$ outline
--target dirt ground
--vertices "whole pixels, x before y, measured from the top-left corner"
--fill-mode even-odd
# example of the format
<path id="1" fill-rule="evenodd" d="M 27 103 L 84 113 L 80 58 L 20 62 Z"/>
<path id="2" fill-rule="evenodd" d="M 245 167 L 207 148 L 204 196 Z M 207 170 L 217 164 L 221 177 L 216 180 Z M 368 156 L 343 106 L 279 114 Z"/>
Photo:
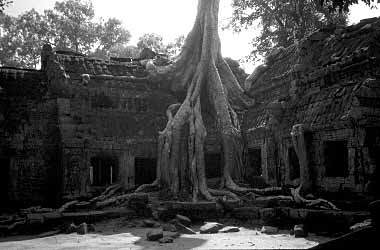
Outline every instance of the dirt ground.
<path id="1" fill-rule="evenodd" d="M 120 219 L 95 224 L 96 232 L 83 235 L 78 235 L 77 233 L 67 234 L 54 234 L 49 236 L 49 233 L 42 234 L 35 236 L 15 236 L 4 238 L 0 238 L 0 249 L 13 250 L 27 250 L 31 249 L 46 250 L 66 250 L 73 249 L 77 250 L 94 249 L 106 250 L 111 249 L 155 250 L 162 249 L 184 250 L 187 249 L 284 249 L 306 249 L 328 240 L 329 238 L 312 235 L 306 238 L 299 238 L 289 235 L 289 231 L 280 231 L 279 234 L 271 235 L 261 234 L 258 230 L 242 227 L 240 228 L 240 232 L 230 233 L 209 234 L 183 235 L 175 239 L 173 243 L 163 244 L 146 240 L 146 233 L 151 229 L 138 226 L 135 227 L 133 223 L 124 221 Z M 200 229 L 198 225 L 191 228 L 196 231 Z"/>

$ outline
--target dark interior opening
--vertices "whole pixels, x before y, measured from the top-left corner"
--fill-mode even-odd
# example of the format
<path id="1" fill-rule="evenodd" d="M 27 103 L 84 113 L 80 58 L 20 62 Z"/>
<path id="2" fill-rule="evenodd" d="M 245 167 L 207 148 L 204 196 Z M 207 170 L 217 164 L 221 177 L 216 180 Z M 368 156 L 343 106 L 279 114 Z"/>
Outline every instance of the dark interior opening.
<path id="1" fill-rule="evenodd" d="M 261 176 L 262 174 L 262 166 L 261 149 L 259 148 L 252 148 L 248 149 L 248 167 L 246 171 L 246 176 L 250 177 L 253 176 Z"/>
<path id="2" fill-rule="evenodd" d="M 221 170 L 222 166 L 221 155 L 220 153 L 209 153 L 205 154 L 205 162 L 206 178 L 217 178 L 221 177 Z"/>
<path id="3" fill-rule="evenodd" d="M 290 180 L 294 180 L 295 179 L 300 178 L 300 169 L 299 160 L 295 150 L 294 147 L 290 147 L 289 149 L 288 147 L 288 158 L 289 172 L 289 176 Z"/>
<path id="4" fill-rule="evenodd" d="M 380 129 L 378 128 L 367 128 L 366 131 L 366 144 L 368 144 L 370 157 L 373 162 L 375 165 L 375 169 L 373 174 L 370 178 L 369 192 L 376 197 L 376 199 L 380 197 Z M 354 173 L 356 174 L 354 175 L 360 175 L 358 174 Z"/>
<path id="5" fill-rule="evenodd" d="M 377 198 L 380 198 L 380 147 L 377 147 L 375 151 L 376 152 L 375 161 L 376 166 L 374 172 L 373 176 L 371 180 L 371 188 L 370 192 Z"/>
<path id="6" fill-rule="evenodd" d="M 328 141 L 324 143 L 324 152 L 326 172 L 326 176 L 329 177 L 344 177 L 348 176 L 348 154 L 347 141 Z"/>
<path id="7" fill-rule="evenodd" d="M 5 206 L 9 198 L 9 184 L 10 160 L 7 158 L 0 158 L 0 196 L 2 200 L 2 204 Z"/>
<path id="8" fill-rule="evenodd" d="M 139 186 L 143 184 L 148 184 L 153 182 L 156 178 L 156 169 L 157 159 L 155 158 L 135 158 L 135 186 Z"/>
<path id="9" fill-rule="evenodd" d="M 118 171 L 118 167 L 117 160 L 111 157 L 94 157 L 92 158 L 91 159 L 91 166 L 90 173 L 91 185 L 96 186 L 106 186 L 114 183 L 117 181 Z"/>

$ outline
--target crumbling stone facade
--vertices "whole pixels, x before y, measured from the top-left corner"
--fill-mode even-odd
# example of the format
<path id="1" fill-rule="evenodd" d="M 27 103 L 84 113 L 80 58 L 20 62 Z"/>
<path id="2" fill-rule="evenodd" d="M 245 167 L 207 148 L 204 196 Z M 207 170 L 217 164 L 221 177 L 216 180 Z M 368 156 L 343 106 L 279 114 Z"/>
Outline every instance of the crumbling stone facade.
<path id="1" fill-rule="evenodd" d="M 260 150 L 262 173 L 267 182 L 273 185 L 282 185 L 286 184 L 297 185 L 301 182 L 306 190 L 364 192 L 378 187 L 379 174 L 377 170 L 380 164 L 379 158 L 380 100 L 380 19 L 372 18 L 348 27 L 335 27 L 321 30 L 287 48 L 279 48 L 272 52 L 266 60 L 266 64 L 258 67 L 246 81 L 246 89 L 258 103 L 248 111 L 245 118 L 245 127 L 249 148 Z"/>
<path id="2" fill-rule="evenodd" d="M 125 64 L 88 58 L 81 55 L 52 51 L 51 46 L 44 46 L 42 54 L 42 71 L 30 71 L 8 68 L 1 68 L 1 123 L 0 134 L 1 138 L 0 151 L 3 172 L 9 173 L 4 179 L 6 186 L 5 191 L 8 201 L 20 204 L 55 202 L 57 198 L 74 198 L 87 195 L 99 188 L 121 180 L 126 189 L 135 188 L 135 162 L 143 162 L 138 170 L 141 176 L 147 173 L 155 176 L 156 141 L 158 132 L 166 125 L 165 111 L 168 105 L 177 102 L 175 97 L 149 81 L 145 69 L 135 64 Z M 151 162 L 151 169 L 146 169 L 144 162 Z"/>
<path id="3" fill-rule="evenodd" d="M 107 61 L 86 57 L 79 54 L 55 51 L 49 46 L 44 46 L 41 58 L 41 71 L 9 68 L 0 68 L 0 152 L 2 196 L 11 204 L 21 205 L 54 203 L 63 198 L 70 199 L 88 195 L 119 180 L 127 190 L 143 183 L 148 183 L 154 179 L 158 132 L 166 126 L 166 108 L 180 99 L 171 92 L 167 86 L 151 82 L 144 67 L 136 63 L 119 60 Z M 318 191 L 344 191 L 366 193 L 378 187 L 380 156 L 380 25 L 380 19 L 369 19 L 351 27 L 324 29 L 289 47 L 275 50 L 266 60 L 266 64 L 258 67 L 245 83 L 247 92 L 257 103 L 241 116 L 244 137 L 248 145 L 248 162 L 243 174 L 249 180 L 260 180 L 274 186 L 303 184 L 304 189 Z M 220 175 L 220 147 L 214 121 L 206 115 L 205 119 L 208 135 L 205 146 L 207 175 L 211 179 Z"/>

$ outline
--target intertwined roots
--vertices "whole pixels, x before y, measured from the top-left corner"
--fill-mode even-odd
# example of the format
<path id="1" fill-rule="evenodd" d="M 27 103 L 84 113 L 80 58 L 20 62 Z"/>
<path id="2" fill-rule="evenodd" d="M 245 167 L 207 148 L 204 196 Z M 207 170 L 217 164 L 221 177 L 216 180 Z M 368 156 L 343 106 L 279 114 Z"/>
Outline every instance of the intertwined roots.
<path id="1" fill-rule="evenodd" d="M 175 198 L 184 190 L 190 191 L 192 200 L 196 201 L 200 195 L 209 200 L 214 200 L 213 195 L 225 195 L 237 199 L 236 195 L 230 191 L 242 192 L 246 190 L 235 184 L 231 176 L 231 170 L 242 168 L 242 156 L 243 148 L 238 117 L 232 107 L 231 103 L 241 107 L 247 106 L 250 101 L 244 94 L 231 70 L 221 55 L 220 48 L 220 42 L 218 34 L 218 12 L 219 0 L 199 0 L 197 17 L 193 28 L 186 40 L 183 49 L 176 62 L 159 73 L 165 75 L 165 79 L 172 82 L 172 89 L 186 91 L 186 96 L 182 104 L 172 104 L 167 111 L 168 122 L 165 129 L 159 134 L 158 147 L 157 180 L 153 183 L 139 187 L 137 192 L 146 188 L 161 187 L 167 187 Z M 202 115 L 202 109 L 209 111 L 216 120 L 223 150 L 224 163 L 221 190 L 208 189 L 206 182 L 204 156 L 204 143 L 207 134 Z"/>
<path id="2" fill-rule="evenodd" d="M 238 117 L 234 109 L 244 109 L 254 104 L 252 100 L 245 96 L 230 68 L 221 55 L 220 42 L 218 32 L 218 12 L 219 0 L 199 0 L 197 17 L 193 28 L 186 39 L 183 49 L 176 62 L 172 65 L 157 72 L 152 79 L 170 82 L 173 91 L 184 92 L 186 96 L 181 104 L 171 104 L 167 110 L 168 121 L 164 130 L 159 133 L 158 146 L 157 178 L 152 184 L 142 185 L 135 192 L 141 192 L 147 189 L 158 188 L 169 190 L 173 199 L 177 199 L 182 194 L 187 194 L 186 198 L 196 202 L 200 196 L 208 200 L 215 200 L 215 196 L 225 196 L 233 200 L 240 199 L 238 195 L 247 192 L 262 194 L 272 193 L 277 191 L 282 192 L 281 188 L 271 188 L 264 190 L 239 187 L 232 178 L 231 172 L 242 168 L 242 162 L 243 146 Z M 206 110 L 216 121 L 222 147 L 223 161 L 223 172 L 220 189 L 218 190 L 208 188 L 205 174 L 204 143 L 207 134 L 202 115 Z M 298 202 L 309 202 L 300 196 L 298 191 L 294 193 Z"/>

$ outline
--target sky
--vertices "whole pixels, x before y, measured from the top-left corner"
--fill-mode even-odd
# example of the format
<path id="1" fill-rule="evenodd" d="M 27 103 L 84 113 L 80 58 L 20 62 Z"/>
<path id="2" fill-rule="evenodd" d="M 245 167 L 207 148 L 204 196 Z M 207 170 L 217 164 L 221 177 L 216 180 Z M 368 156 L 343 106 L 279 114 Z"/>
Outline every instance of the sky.
<path id="1" fill-rule="evenodd" d="M 156 33 L 162 36 L 165 42 L 173 41 L 177 37 L 181 35 L 186 35 L 191 29 L 196 16 L 197 4 L 198 0 L 92 0 L 95 11 L 96 18 L 108 19 L 110 17 L 115 17 L 122 20 L 124 27 L 131 32 L 132 36 L 130 44 L 135 46 L 139 37 L 146 33 Z M 251 48 L 250 41 L 258 34 L 256 30 L 252 28 L 237 34 L 227 29 L 219 31 L 222 47 L 222 52 L 223 56 L 239 60 L 250 54 Z M 45 9 L 52 9 L 56 0 L 13 0 L 13 4 L 6 8 L 5 13 L 16 16 L 24 12 L 34 8 L 41 13 Z M 378 4 L 378 9 L 371 9 L 362 3 L 354 5 L 350 8 L 349 24 L 358 23 L 361 19 L 380 16 L 380 4 Z M 220 26 L 227 24 L 232 15 L 231 0 L 220 0 L 219 19 Z M 245 63 L 241 66 L 249 73 L 257 66 L 252 63 Z"/>

